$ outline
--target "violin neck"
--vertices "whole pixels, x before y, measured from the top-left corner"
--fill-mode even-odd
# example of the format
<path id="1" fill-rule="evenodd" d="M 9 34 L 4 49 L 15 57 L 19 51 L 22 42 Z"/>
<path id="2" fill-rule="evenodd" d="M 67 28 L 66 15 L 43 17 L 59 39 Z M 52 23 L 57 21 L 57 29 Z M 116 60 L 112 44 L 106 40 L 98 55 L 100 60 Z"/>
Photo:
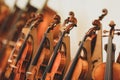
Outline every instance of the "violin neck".
<path id="1" fill-rule="evenodd" d="M 62 44 L 63 39 L 66 33 L 66 32 L 65 30 L 62 34 L 62 35 L 59 40 L 59 41 L 56 46 L 53 52 L 53 55 L 52 55 L 47 67 L 46 68 L 43 74 L 42 79 L 43 80 L 45 80 L 46 75 L 49 71 L 50 73 L 50 71 L 52 67 L 56 57 L 59 49 Z"/>
<path id="2" fill-rule="evenodd" d="M 70 80 L 72 76 L 74 70 L 79 58 L 80 53 L 83 47 L 83 45 L 87 37 L 86 34 L 85 36 L 80 44 L 79 48 L 75 57 L 67 73 L 65 77 L 65 80 Z"/>
<path id="3" fill-rule="evenodd" d="M 51 29 L 50 30 L 49 26 L 45 33 L 43 38 L 42 39 L 40 43 L 40 45 L 38 49 L 37 53 L 33 61 L 32 65 L 37 65 L 37 63 L 41 54 L 43 47 L 44 44 L 46 40 L 46 36 L 48 32 L 49 33 Z"/>
<path id="4" fill-rule="evenodd" d="M 113 51 L 112 46 L 112 36 L 109 36 L 108 43 L 107 47 L 108 45 L 107 50 L 107 59 L 106 64 L 105 75 L 105 79 L 103 80 L 112 80 L 112 70 L 113 72 L 112 65 L 113 63 L 112 58 L 113 54 L 111 53 L 113 52 L 112 49 Z"/>

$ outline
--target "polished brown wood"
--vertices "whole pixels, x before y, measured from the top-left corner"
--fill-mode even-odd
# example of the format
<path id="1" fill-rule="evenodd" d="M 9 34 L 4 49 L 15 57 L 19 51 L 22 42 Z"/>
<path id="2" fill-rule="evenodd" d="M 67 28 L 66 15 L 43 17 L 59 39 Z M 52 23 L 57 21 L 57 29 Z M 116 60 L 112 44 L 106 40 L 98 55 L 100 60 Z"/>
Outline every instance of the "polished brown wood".
<path id="1" fill-rule="evenodd" d="M 114 46 L 115 47 L 112 42 L 113 36 L 114 38 L 114 34 L 115 28 L 114 30 L 115 25 L 113 21 L 111 21 L 109 25 L 111 28 L 109 32 L 108 38 L 107 51 L 106 50 L 107 54 L 107 58 L 106 63 L 102 63 L 100 64 L 94 69 L 93 74 L 93 80 L 120 80 L 120 76 L 119 78 L 120 74 L 120 64 L 115 62 L 114 61 L 114 57 L 113 59 L 114 53 L 113 53 L 115 50 Z"/>
<path id="2" fill-rule="evenodd" d="M 92 53 L 93 53 L 96 41 L 96 34 L 97 36 L 96 32 L 100 30 L 101 26 L 100 20 L 104 19 L 103 18 L 107 13 L 106 9 L 104 9 L 103 12 L 103 14 L 97 19 L 93 21 L 95 22 L 91 23 L 95 26 L 91 28 L 87 31 L 87 32 L 82 40 L 79 45 L 79 48 L 74 59 L 73 60 L 70 66 L 70 68 L 68 68 L 68 70 L 65 76 L 64 75 L 64 80 L 71 80 L 69 79 L 78 80 L 86 80 L 91 79 L 91 75 L 92 71 L 91 73 L 92 67 L 91 69 L 92 59 L 91 61 Z M 81 56 L 81 52 L 83 51 L 84 52 L 83 55 L 85 56 Z"/>
<path id="3" fill-rule="evenodd" d="M 93 75 L 91 76 L 93 76 L 93 80 L 106 80 L 104 79 L 105 75 L 105 71 L 106 63 L 99 63 L 98 67 L 97 65 L 96 67 L 93 71 Z M 113 63 L 112 67 L 113 69 L 112 73 L 113 71 L 112 75 L 113 73 L 112 77 L 113 75 L 113 80 L 120 80 L 120 64 L 116 63 Z"/>
<path id="4" fill-rule="evenodd" d="M 26 46 L 26 42 L 29 41 L 30 41 L 30 42 L 32 46 L 32 50 L 33 48 L 33 38 L 30 34 L 31 31 L 34 26 L 35 28 L 38 24 L 38 23 L 42 21 L 42 15 L 37 14 L 33 14 L 32 18 L 28 20 L 28 21 L 25 26 L 25 27 L 29 27 L 28 31 L 27 31 L 25 35 L 23 32 L 21 36 L 16 43 L 15 47 L 14 47 L 12 52 L 11 53 L 9 60 L 7 60 L 11 63 L 8 63 L 8 67 L 6 68 L 5 77 L 7 80 L 9 78 L 14 79 L 14 75 L 18 73 L 16 73 L 13 71 L 16 70 L 17 67 L 22 66 L 20 67 L 22 67 L 24 63 L 24 59 L 20 57 L 24 56 L 25 58 L 26 59 L 27 59 L 26 55 L 27 57 L 29 55 L 30 59 L 29 57 L 28 59 L 29 59 L 27 63 L 26 61 L 26 66 L 23 67 L 26 69 L 27 69 L 29 65 L 29 63 L 31 59 L 31 58 L 33 52 L 32 51 L 28 53 L 24 54 L 26 53 L 23 53 L 24 49 Z M 19 64 L 19 66 L 18 65 L 18 62 L 21 62 L 21 64 Z M 19 68 L 19 70 L 21 69 L 23 68 Z M 30 55 L 28 54 L 30 54 L 32 54 Z M 21 72 L 17 72 L 19 73 Z"/>
<path id="5" fill-rule="evenodd" d="M 63 76 L 65 68 L 66 58 L 67 60 L 66 56 L 67 50 L 68 52 L 66 45 L 63 41 L 63 40 L 65 36 L 65 34 L 69 33 L 71 29 L 75 26 L 76 26 L 77 21 L 75 17 L 74 16 L 74 13 L 73 12 L 69 12 L 72 13 L 68 19 L 65 19 L 69 21 L 64 23 L 66 24 L 70 22 L 70 24 L 66 26 L 65 30 L 63 31 L 61 36 L 57 44 L 56 45 L 56 46 L 53 52 L 53 55 L 52 55 L 50 60 L 48 66 L 43 74 L 42 79 L 45 79 L 43 78 L 48 79 L 61 80 Z M 57 61 L 60 60 L 60 61 L 58 64 Z M 57 68 L 55 70 L 52 68 Z M 71 20 L 74 18 L 74 20 L 74 21 Z M 52 74 L 54 75 L 51 75 Z"/>
<path id="6" fill-rule="evenodd" d="M 42 39 L 36 54 L 32 63 L 33 66 L 30 71 L 32 74 L 29 78 L 28 76 L 27 79 L 31 78 L 32 79 L 40 79 L 40 76 L 41 78 L 43 71 L 44 73 L 44 70 L 46 67 L 50 58 L 51 52 L 51 48 L 53 51 L 53 46 L 54 48 L 53 43 L 53 34 L 52 30 L 54 30 L 54 29 L 60 22 L 60 16 L 59 15 L 55 15 L 52 22 L 50 24 L 48 28 L 44 34 L 43 38 Z"/>
<path id="7" fill-rule="evenodd" d="M 26 45 L 22 54 L 25 54 L 21 56 L 21 60 L 19 60 L 16 66 L 16 70 L 15 68 L 14 71 L 13 71 L 15 75 L 14 76 L 14 80 L 24 80 L 25 78 L 27 69 L 29 65 L 30 60 L 32 56 L 33 47 L 31 46 L 33 46 L 31 42 L 26 42 Z"/>

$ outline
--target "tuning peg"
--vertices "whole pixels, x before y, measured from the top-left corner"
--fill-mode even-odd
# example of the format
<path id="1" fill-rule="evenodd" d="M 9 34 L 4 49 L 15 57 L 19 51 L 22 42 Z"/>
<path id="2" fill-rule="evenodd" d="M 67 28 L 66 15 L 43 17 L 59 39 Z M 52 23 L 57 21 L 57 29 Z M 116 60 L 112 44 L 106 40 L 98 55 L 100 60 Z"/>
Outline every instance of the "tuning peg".
<path id="1" fill-rule="evenodd" d="M 115 31 L 120 31 L 120 29 L 115 29 Z"/>
<path id="2" fill-rule="evenodd" d="M 11 64 L 10 66 L 13 68 L 15 68 L 15 69 L 19 67 L 15 67 L 17 66 Z"/>
<path id="3" fill-rule="evenodd" d="M 109 32 L 110 31 L 104 30 L 103 33 L 105 34 Z"/>
<path id="4" fill-rule="evenodd" d="M 14 54 L 13 57 L 15 58 L 19 55 L 16 54 Z"/>
<path id="5" fill-rule="evenodd" d="M 120 34 L 120 32 L 116 32 L 118 33 L 113 33 L 119 36 Z"/>
<path id="6" fill-rule="evenodd" d="M 118 35 L 119 37 L 120 33 L 120 32 L 116 32 L 115 34 L 114 32 L 114 35 Z M 108 35 L 104 35 L 101 37 L 108 37 Z M 103 32 L 105 33 L 110 32 L 105 30 Z"/>
<path id="7" fill-rule="evenodd" d="M 26 72 L 26 74 L 34 74 L 31 72 Z"/>
<path id="8" fill-rule="evenodd" d="M 108 35 L 104 35 L 101 37 L 108 37 Z"/>
<path id="9" fill-rule="evenodd" d="M 7 61 L 10 63 L 12 63 L 12 60 L 10 59 Z"/>

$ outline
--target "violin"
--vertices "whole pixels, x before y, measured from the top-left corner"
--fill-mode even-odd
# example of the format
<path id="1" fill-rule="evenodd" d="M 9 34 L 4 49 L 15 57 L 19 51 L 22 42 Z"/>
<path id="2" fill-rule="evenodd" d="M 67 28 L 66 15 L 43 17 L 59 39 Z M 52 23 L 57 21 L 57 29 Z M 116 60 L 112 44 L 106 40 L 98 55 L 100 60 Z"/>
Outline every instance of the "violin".
<path id="1" fill-rule="evenodd" d="M 15 20 L 17 20 L 17 18 L 15 19 L 15 16 L 17 15 L 17 12 L 15 14 L 11 12 L 3 22 L 2 25 L 0 26 L 0 35 L 3 39 L 6 39 L 5 44 L 4 43 L 2 44 L 2 48 L 0 49 L 0 53 L 1 53 L 0 58 L 1 61 L 6 61 L 4 62 L 5 65 L 1 65 L 1 66 L 4 66 L 4 68 L 6 67 L 7 64 L 6 63 L 7 63 L 7 60 L 9 58 L 8 55 L 10 55 L 10 52 L 9 53 L 6 53 L 9 50 L 9 47 L 11 49 L 11 46 L 9 44 L 10 41 L 12 41 L 13 36 L 14 37 L 14 34 L 16 30 L 16 28 L 15 28 L 16 26 L 12 26 L 12 27 L 10 27 L 12 25 L 12 22 L 15 22 Z M 15 20 L 11 20 L 13 17 Z M 9 26 L 9 29 L 8 29 L 8 26 Z M 4 69 L 1 70 L 4 71 Z M 1 64 L 2 62 L 0 62 Z M 3 35 L 3 34 L 5 34 Z M 14 16 L 14 17 L 13 16 Z M 15 24 L 14 25 L 15 25 Z M 7 27 L 7 28 L 6 28 Z M 3 40 L 2 41 L 3 41 Z"/>
<path id="2" fill-rule="evenodd" d="M 15 75 L 18 74 L 21 76 L 24 72 L 24 76 L 25 76 L 25 74 L 29 65 L 32 55 L 33 51 L 32 36 L 31 38 L 30 33 L 33 27 L 35 27 L 40 23 L 38 22 L 42 22 L 43 20 L 43 16 L 40 14 L 37 14 L 33 15 L 33 17 L 31 19 L 30 18 L 26 24 L 26 27 L 30 26 L 30 27 L 26 35 L 22 36 L 23 38 L 24 39 L 19 38 L 21 39 L 18 39 L 17 44 L 18 42 L 18 47 L 16 46 L 13 50 L 11 54 L 12 56 L 11 55 L 9 61 L 11 61 L 11 62 L 8 68 L 7 69 L 6 74 L 5 72 L 5 77 L 7 78 L 11 77 L 11 79 L 14 79 Z M 23 69 L 24 71 L 23 73 L 22 71 Z M 28 49 L 25 48 L 28 47 Z M 28 46 L 27 44 L 28 42 Z M 20 80 L 22 80 L 21 78 Z M 18 80 L 18 77 L 17 78 Z"/>
<path id="3" fill-rule="evenodd" d="M 108 37 L 107 49 L 106 54 L 107 52 L 107 56 L 106 63 L 102 63 L 96 66 L 96 68 L 94 68 L 93 73 L 93 77 L 92 75 L 93 79 L 94 80 L 120 80 L 120 64 L 115 62 L 114 61 L 114 57 L 112 56 L 114 56 L 113 52 L 115 51 L 115 48 L 112 42 L 114 35 L 115 28 L 114 30 L 115 25 L 113 21 L 111 21 L 109 25 L 111 29 L 110 29 Z"/>
<path id="4" fill-rule="evenodd" d="M 103 12 L 104 13 L 100 16 L 98 20 L 94 20 L 94 22 L 92 23 L 95 27 L 90 28 L 86 34 L 85 35 L 81 42 L 80 42 L 78 51 L 77 52 L 75 57 L 72 62 L 71 62 L 67 71 L 65 75 L 63 80 L 86 80 L 88 69 L 87 54 L 87 52 L 83 45 L 84 45 L 84 43 L 88 38 L 92 38 L 91 39 L 95 37 L 96 35 L 96 33 L 99 29 L 100 31 L 100 25 L 101 27 L 100 20 L 102 20 L 102 18 L 106 15 L 106 11 L 104 8 Z"/>
<path id="5" fill-rule="evenodd" d="M 40 44 L 38 50 L 37 49 L 37 54 L 36 54 L 32 63 L 33 66 L 30 72 L 28 72 L 33 74 L 31 75 L 30 79 L 40 79 L 40 76 L 41 78 L 43 71 L 44 73 L 44 69 L 47 65 L 50 57 L 51 52 L 50 51 L 50 46 L 51 48 L 50 44 L 51 44 L 47 36 L 47 34 L 51 32 L 60 22 L 60 16 L 59 15 L 55 15 L 54 18 L 54 20 L 53 21 L 47 29 L 46 32 L 45 32 Z M 27 79 L 29 78 L 28 76 Z M 35 77 L 32 77 L 33 76 Z"/>
<path id="6" fill-rule="evenodd" d="M 77 25 L 77 20 L 74 16 L 74 13 L 71 11 L 69 15 L 70 15 L 70 20 L 69 18 L 67 23 L 66 21 L 65 24 L 66 27 L 62 33 L 62 34 L 57 43 L 52 54 L 48 63 L 48 65 L 43 73 L 43 75 L 41 79 L 42 80 L 62 80 L 63 75 L 66 63 L 66 47 L 64 42 L 63 44 L 63 39 L 66 33 L 67 35 L 69 33 L 71 29 Z"/>
<path id="7" fill-rule="evenodd" d="M 22 54 L 24 55 L 21 56 L 21 60 L 19 60 L 14 71 L 15 74 L 14 77 L 15 75 L 14 80 L 24 80 L 25 78 L 26 72 L 28 68 L 29 64 L 32 54 L 33 49 L 32 46 L 31 42 L 28 41 L 26 44 L 25 48 Z"/>

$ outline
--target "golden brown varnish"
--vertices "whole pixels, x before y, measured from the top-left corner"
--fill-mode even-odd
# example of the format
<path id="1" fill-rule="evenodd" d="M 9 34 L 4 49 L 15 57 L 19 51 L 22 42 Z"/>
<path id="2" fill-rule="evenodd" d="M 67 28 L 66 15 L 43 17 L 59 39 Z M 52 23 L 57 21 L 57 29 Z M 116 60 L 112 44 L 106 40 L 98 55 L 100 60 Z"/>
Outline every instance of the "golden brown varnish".
<path id="1" fill-rule="evenodd" d="M 41 55 L 36 66 L 33 67 L 31 71 L 32 74 L 28 77 L 27 76 L 27 80 L 30 80 L 28 79 L 32 80 L 36 79 L 40 79 L 43 73 L 44 69 L 41 70 L 41 67 L 46 67 L 50 57 L 50 50 L 46 48 L 43 48 L 42 53 L 41 51 Z"/>
<path id="2" fill-rule="evenodd" d="M 87 61 L 80 58 L 79 58 L 74 70 L 71 80 L 84 80 L 84 78 L 88 70 L 88 62 Z"/>
<path id="3" fill-rule="evenodd" d="M 32 46 L 30 42 L 28 42 L 27 41 L 26 46 L 22 54 L 21 58 L 18 62 L 16 66 L 17 67 L 14 71 L 15 76 L 14 77 L 15 80 L 24 80 L 25 78 L 26 73 L 27 69 L 28 66 L 32 55 L 32 49 L 33 51 Z"/>
<path id="4" fill-rule="evenodd" d="M 106 63 L 102 63 L 97 66 L 96 67 L 94 70 L 92 75 L 93 79 L 94 80 L 104 80 L 105 72 Z M 113 63 L 113 80 L 120 80 L 120 64 L 116 63 Z"/>
<path id="5" fill-rule="evenodd" d="M 16 57 L 18 54 L 18 52 L 21 47 L 23 41 L 24 40 L 20 39 L 19 40 L 16 44 L 14 50 L 12 49 L 10 53 L 12 54 L 9 55 L 9 59 L 7 58 L 8 61 L 7 64 L 4 76 L 5 76 L 6 79 L 10 78 L 11 72 L 12 74 L 13 67 L 12 66 L 16 64 Z M 10 61 L 9 62 L 9 60 L 10 60 Z M 11 61 L 12 61 L 12 62 L 11 63 Z"/>
<path id="6" fill-rule="evenodd" d="M 58 52 L 57 56 L 55 60 L 52 68 L 50 72 L 48 73 L 47 74 L 45 80 L 61 80 L 62 77 L 61 77 L 63 74 L 63 72 L 65 68 L 66 60 L 66 56 L 65 58 L 64 52 Z"/>
<path id="7" fill-rule="evenodd" d="M 51 23 L 53 21 L 50 21 L 54 18 L 52 17 L 57 14 L 56 12 L 47 6 L 46 5 L 42 11 L 44 18 L 43 22 L 39 24 L 38 29 L 37 33 L 38 31 L 38 42 L 39 44 L 41 40 L 44 35 L 45 32 Z M 60 30 L 60 25 L 58 25 L 52 30 L 53 36 L 54 39 L 58 38 L 58 37 Z"/>
<path id="8" fill-rule="evenodd" d="M 18 62 L 16 66 L 17 67 L 14 71 L 15 76 L 14 77 L 15 80 L 24 80 L 25 78 L 26 72 L 31 58 L 33 49 L 31 43 L 32 42 L 28 42 L 27 41 L 26 46 L 22 54 L 21 58 Z"/>

